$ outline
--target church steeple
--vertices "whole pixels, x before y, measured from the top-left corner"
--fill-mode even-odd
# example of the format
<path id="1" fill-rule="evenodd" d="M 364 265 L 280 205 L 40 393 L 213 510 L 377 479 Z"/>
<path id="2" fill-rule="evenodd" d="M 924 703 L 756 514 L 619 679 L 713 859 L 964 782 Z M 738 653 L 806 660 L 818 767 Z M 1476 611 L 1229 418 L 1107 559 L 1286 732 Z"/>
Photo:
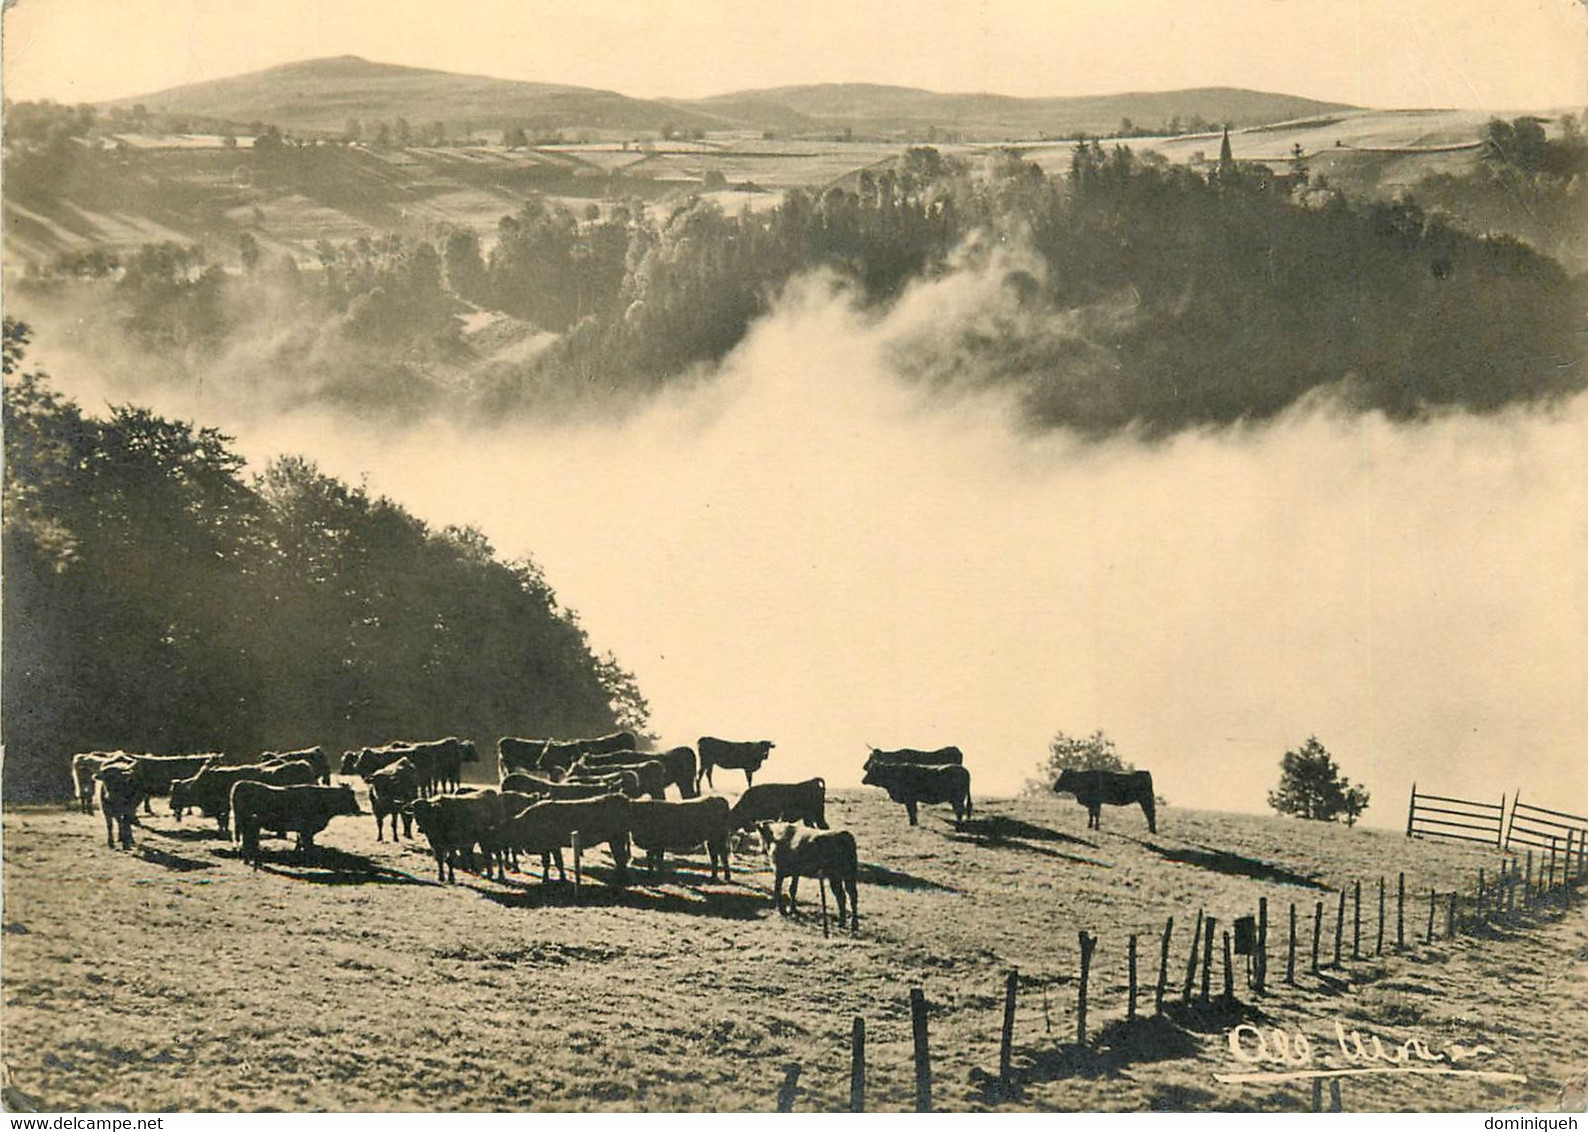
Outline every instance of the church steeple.
<path id="1" fill-rule="evenodd" d="M 1221 179 L 1227 179 L 1236 172 L 1236 166 L 1233 158 L 1228 127 L 1224 126 L 1218 168 Z"/>

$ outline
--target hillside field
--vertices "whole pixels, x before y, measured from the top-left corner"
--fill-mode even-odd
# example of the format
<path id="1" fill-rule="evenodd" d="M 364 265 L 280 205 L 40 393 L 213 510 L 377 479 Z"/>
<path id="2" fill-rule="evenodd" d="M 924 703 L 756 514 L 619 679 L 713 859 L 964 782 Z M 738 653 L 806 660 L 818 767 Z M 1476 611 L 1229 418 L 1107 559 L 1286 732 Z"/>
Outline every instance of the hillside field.
<path id="1" fill-rule="evenodd" d="M 1154 836 L 1137 810 L 1106 809 L 1098 832 L 1069 797 L 986 799 L 959 833 L 945 808 L 925 808 L 919 829 L 876 790 L 830 796 L 829 821 L 854 831 L 861 849 L 860 932 L 823 938 L 814 883 L 806 881 L 797 919 L 775 914 L 760 854 L 739 856 L 732 882 L 710 882 L 699 858 L 657 883 L 641 872 L 621 895 L 607 888 L 606 851 L 591 852 L 583 903 L 534 874 L 436 884 L 433 860 L 412 844 L 376 843 L 368 817 L 338 819 L 322 836 L 322 859 L 302 865 L 277 841 L 262 871 L 246 868 L 208 820 L 176 823 L 161 800 L 130 854 L 105 848 L 103 820 L 60 807 L 8 807 L 4 814 L 4 1100 L 11 1110 L 771 1110 L 787 1063 L 801 1065 L 796 1111 L 843 1111 L 849 1103 L 849 1031 L 856 1015 L 866 1019 L 869 1110 L 913 1108 L 909 988 L 922 986 L 929 1004 L 935 1106 L 944 1110 L 1308 1110 L 1309 1082 L 1221 1083 L 1214 1076 L 1252 1070 L 1232 1056 L 1227 1034 L 1239 1020 L 1308 1035 L 1318 1069 L 1342 1067 L 1334 1022 L 1395 1049 L 1414 1037 L 1435 1051 L 1462 1045 L 1466 1068 L 1526 1078 L 1372 1075 L 1344 1079 L 1347 1110 L 1555 1109 L 1567 1082 L 1588 1068 L 1588 922 L 1576 908 L 1424 943 L 1429 889 L 1471 891 L 1480 867 L 1494 877 L 1498 851 L 1319 823 L 1165 808 Z M 1267 896 L 1271 916 L 1269 994 L 1258 1000 L 1236 971 L 1241 1008 L 1179 1004 L 1192 922 L 1200 908 L 1226 926 Z M 1005 971 L 1021 973 L 1014 1039 L 1016 1096 L 989 1089 L 977 1074 L 996 1070 Z M 1337 892 L 1362 880 L 1362 959 L 1353 962 L 1349 901 L 1340 968 L 1331 967 Z M 1079 930 L 1095 933 L 1087 1048 L 1075 1046 Z M 1125 1024 L 1126 938 L 1139 933 L 1145 1019 Z M 1151 1019 L 1161 930 L 1174 917 L 1167 1016 Z M 1296 987 L 1284 985 L 1286 920 L 1293 901 L 1302 924 Z M 1395 950 L 1394 871 L 1406 869 L 1408 950 Z M 1324 903 L 1323 972 L 1308 972 L 1313 908 Z M 1377 882 L 1387 876 L 1390 912 L 1383 957 L 1376 957 Z"/>

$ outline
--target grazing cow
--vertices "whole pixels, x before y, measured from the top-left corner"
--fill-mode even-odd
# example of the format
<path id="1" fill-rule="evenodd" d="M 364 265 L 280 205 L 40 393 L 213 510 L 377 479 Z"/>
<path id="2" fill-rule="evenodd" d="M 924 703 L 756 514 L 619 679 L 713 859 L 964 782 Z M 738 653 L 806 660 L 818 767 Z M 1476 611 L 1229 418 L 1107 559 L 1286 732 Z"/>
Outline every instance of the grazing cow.
<path id="1" fill-rule="evenodd" d="M 780 915 L 794 912 L 799 877 L 815 877 L 820 885 L 825 878 L 832 891 L 838 907 L 838 925 L 844 927 L 847 897 L 850 930 L 858 929 L 858 853 L 855 839 L 849 831 L 813 831 L 791 824 L 763 824 L 759 827 L 764 845 L 770 854 L 775 872 L 774 897 Z M 785 877 L 790 880 L 788 904 L 785 911 L 782 888 Z"/>
<path id="2" fill-rule="evenodd" d="M 244 780 L 233 785 L 230 804 L 243 859 L 258 868 L 261 863 L 260 839 L 262 830 L 268 829 L 283 835 L 289 832 L 297 834 L 297 851 L 304 856 L 314 849 L 314 839 L 335 816 L 355 816 L 360 813 L 351 786 L 332 786 L 310 785 L 276 786 L 266 783 Z"/>
<path id="3" fill-rule="evenodd" d="M 587 761 L 592 756 L 584 756 L 568 770 L 567 780 L 599 780 L 604 776 L 616 774 L 633 774 L 639 792 L 657 800 L 665 799 L 666 769 L 659 759 L 640 756 L 631 761 L 615 761 L 592 767 Z"/>
<path id="4" fill-rule="evenodd" d="M 421 797 L 427 797 L 440 788 L 456 788 L 461 785 L 461 764 L 465 762 L 478 762 L 477 750 L 472 742 L 453 737 L 429 741 L 399 740 L 387 745 L 386 750 L 399 750 L 414 763 Z"/>
<path id="5" fill-rule="evenodd" d="M 94 796 L 97 783 L 96 772 L 108 763 L 115 761 L 131 760 L 125 751 L 86 751 L 75 754 L 72 761 L 73 790 L 82 813 L 94 813 Z"/>
<path id="6" fill-rule="evenodd" d="M 712 773 L 714 767 L 743 770 L 746 777 L 747 786 L 753 785 L 753 774 L 761 768 L 775 744 L 770 741 L 739 742 L 727 741 L 711 737 L 701 737 L 698 742 L 699 762 L 696 783 L 697 794 L 701 777 L 714 788 Z"/>
<path id="7" fill-rule="evenodd" d="M 656 874 L 663 862 L 664 852 L 692 852 L 704 844 L 711 858 L 711 879 L 716 880 L 720 863 L 724 880 L 731 878 L 729 863 L 729 807 L 726 799 L 718 796 L 684 801 L 632 801 L 628 808 L 631 838 L 635 847 L 646 851 L 650 872 Z"/>
<path id="8" fill-rule="evenodd" d="M 962 751 L 956 746 L 948 746 L 932 751 L 909 749 L 885 750 L 870 748 L 867 761 L 868 765 L 876 764 L 893 765 L 963 765 L 964 759 Z"/>
<path id="9" fill-rule="evenodd" d="M 802 822 L 808 826 L 824 830 L 829 828 L 825 818 L 825 781 L 818 777 L 797 784 L 765 783 L 749 787 L 734 806 L 732 812 L 732 828 L 737 831 L 753 829 L 764 823 L 779 822 Z"/>
<path id="10" fill-rule="evenodd" d="M 262 752 L 258 762 L 278 762 L 307 761 L 314 770 L 317 781 L 324 785 L 331 785 L 329 760 L 323 748 L 319 746 L 281 752 L 269 751 Z"/>
<path id="11" fill-rule="evenodd" d="M 1088 811 L 1088 829 L 1100 829 L 1101 806 L 1140 804 L 1151 832 L 1156 833 L 1155 796 L 1151 775 L 1148 771 L 1118 772 L 1064 769 L 1053 788 L 1056 793 L 1072 793 Z"/>
<path id="12" fill-rule="evenodd" d="M 606 843 L 615 866 L 613 886 L 622 886 L 629 858 L 629 800 L 620 795 L 608 794 L 594 798 L 577 800 L 551 800 L 535 803 L 507 819 L 502 828 L 501 839 L 510 850 L 541 854 L 544 863 L 548 853 L 555 857 L 561 878 L 567 880 L 561 849 L 572 845 L 572 833 L 579 832 L 583 849 Z M 549 879 L 549 865 L 543 865 L 543 881 Z"/>
<path id="13" fill-rule="evenodd" d="M 471 867 L 474 847 L 479 845 L 485 858 L 486 876 L 495 864 L 498 874 L 505 874 L 500 852 L 501 845 L 500 831 L 505 815 L 502 797 L 496 790 L 483 790 L 476 793 L 439 795 L 428 799 L 418 799 L 406 807 L 430 845 L 438 866 L 438 881 L 455 883 L 455 860 L 461 857 L 465 868 Z"/>
<path id="14" fill-rule="evenodd" d="M 132 778 L 132 767 L 125 762 L 109 761 L 93 774 L 100 787 L 100 807 L 104 816 L 107 833 L 107 847 L 115 848 L 117 833 L 123 848 L 131 849 L 133 845 L 132 826 L 138 823 L 137 813 L 138 793 Z"/>
<path id="15" fill-rule="evenodd" d="M 159 756 L 143 754 L 132 756 L 132 781 L 146 814 L 153 814 L 150 801 L 153 796 L 169 796 L 174 780 L 195 776 L 213 756 L 213 752 L 205 754 L 177 756 Z"/>
<path id="16" fill-rule="evenodd" d="M 917 805 L 922 804 L 949 804 L 954 808 L 956 829 L 972 811 L 969 771 L 961 765 L 914 765 L 878 763 L 868 759 L 863 780 L 864 785 L 877 786 L 886 790 L 892 801 L 906 805 L 910 826 L 918 825 Z"/>
<path id="17" fill-rule="evenodd" d="M 218 766 L 208 763 L 194 776 L 174 782 L 171 788 L 171 809 L 178 821 L 188 809 L 197 809 L 205 815 L 216 819 L 221 833 L 228 833 L 232 789 L 238 781 L 256 781 L 280 786 L 313 784 L 319 778 L 311 763 L 302 760 L 239 766 Z"/>
<path id="18" fill-rule="evenodd" d="M 418 779 L 412 760 L 400 757 L 397 761 L 370 774 L 365 780 L 368 786 L 370 805 L 377 824 L 377 841 L 382 841 L 385 819 L 390 817 L 394 843 L 399 840 L 398 820 L 401 816 L 404 833 L 411 841 L 413 817 L 405 808 L 418 799 Z"/>

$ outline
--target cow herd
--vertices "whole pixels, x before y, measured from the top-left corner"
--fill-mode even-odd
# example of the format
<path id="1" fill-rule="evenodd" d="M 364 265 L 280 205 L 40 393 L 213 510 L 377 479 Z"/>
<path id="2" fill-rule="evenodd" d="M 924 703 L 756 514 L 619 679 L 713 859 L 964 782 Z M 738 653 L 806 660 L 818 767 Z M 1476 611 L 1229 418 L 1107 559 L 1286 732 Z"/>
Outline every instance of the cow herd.
<path id="1" fill-rule="evenodd" d="M 336 817 L 372 813 L 379 841 L 424 838 L 434 858 L 438 883 L 455 882 L 458 867 L 503 879 L 526 858 L 540 857 L 542 882 L 549 882 L 552 863 L 566 880 L 564 849 L 577 853 L 604 846 L 612 861 L 611 884 L 624 885 L 632 858 L 642 856 L 653 877 L 665 869 L 666 855 L 706 851 L 713 879 L 731 879 L 731 846 L 757 834 L 775 874 L 773 898 L 780 912 L 791 911 L 801 876 L 831 887 L 841 923 L 857 924 L 858 853 L 854 835 L 826 823 L 826 785 L 821 777 L 793 783 L 753 783 L 775 746 L 771 741 L 737 742 L 710 737 L 659 753 L 641 750 L 636 734 L 625 731 L 599 737 L 569 740 L 504 737 L 497 743 L 497 786 L 464 785 L 463 767 L 480 761 L 474 742 L 456 738 L 419 742 L 404 741 L 345 752 L 338 767 L 341 776 L 363 780 L 369 810 L 360 809 L 351 784 L 332 785 L 330 763 L 320 747 L 246 757 L 229 754 L 163 756 L 97 751 L 76 755 L 71 763 L 77 804 L 92 813 L 97 788 L 108 846 L 130 848 L 140 806 L 148 814 L 152 797 L 167 797 L 178 821 L 191 811 L 213 819 L 240 847 L 241 858 L 259 868 L 263 834 L 295 835 L 300 856 L 314 851 L 314 839 Z M 884 789 L 917 826 L 919 805 L 951 806 L 957 829 L 972 813 L 970 775 L 959 747 L 868 751 L 862 783 Z M 1151 776 L 1066 772 L 1054 789 L 1075 794 L 1095 826 L 1100 805 L 1139 803 L 1155 830 Z M 717 769 L 742 770 L 747 787 L 735 803 L 701 793 Z"/>

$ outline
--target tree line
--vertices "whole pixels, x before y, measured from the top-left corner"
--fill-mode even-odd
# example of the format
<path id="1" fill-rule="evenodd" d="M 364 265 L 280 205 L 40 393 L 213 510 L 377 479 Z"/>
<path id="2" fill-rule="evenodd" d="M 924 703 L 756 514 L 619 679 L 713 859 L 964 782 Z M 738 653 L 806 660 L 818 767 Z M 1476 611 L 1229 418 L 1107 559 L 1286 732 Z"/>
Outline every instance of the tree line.
<path id="1" fill-rule="evenodd" d="M 334 750 L 397 738 L 457 734 L 488 742 L 500 734 L 574 735 L 645 726 L 648 708 L 633 679 L 611 656 L 594 653 L 575 614 L 562 606 L 533 561 L 503 562 L 477 529 L 432 530 L 397 504 L 336 480 L 299 457 L 280 458 L 251 478 L 223 434 L 124 405 L 97 419 L 52 389 L 47 375 L 22 368 L 29 328 L 5 319 L 3 621 L 6 655 L 0 699 L 5 721 L 4 792 L 14 802 L 64 797 L 71 755 L 78 750 L 118 748 L 166 753 L 324 745 Z"/>
<path id="2" fill-rule="evenodd" d="M 251 297 L 265 279 L 289 296 L 298 320 L 360 345 L 358 356 L 337 355 L 323 385 L 374 409 L 384 399 L 441 406 L 428 375 L 442 361 L 468 371 L 467 382 L 449 382 L 445 406 L 491 418 L 569 397 L 644 395 L 725 356 L 794 276 L 822 269 L 846 281 L 854 302 L 884 308 L 914 282 L 945 276 L 978 261 L 966 248 L 1024 249 L 1024 264 L 1006 268 L 1004 303 L 894 358 L 904 376 L 938 385 L 993 385 L 1014 392 L 1028 425 L 1102 437 L 1125 429 L 1149 436 L 1270 418 L 1320 391 L 1355 409 L 1409 419 L 1452 408 L 1480 411 L 1571 394 L 1585 384 L 1578 320 L 1584 286 L 1550 257 L 1507 235 L 1476 234 L 1410 198 L 1359 201 L 1306 175 L 1223 165 L 1206 173 L 1098 141 L 1077 145 L 1067 177 L 1054 177 L 1010 152 L 971 166 L 918 146 L 881 171 L 866 170 L 822 192 L 790 189 L 776 207 L 731 216 L 709 200 L 691 199 L 662 215 L 638 202 L 590 202 L 581 213 L 536 195 L 498 224 L 490 245 L 469 228 L 450 227 L 429 240 L 394 236 L 318 247 L 318 272 L 241 253 L 254 270 L 245 278 L 209 273 L 173 254 L 114 269 L 127 325 L 153 344 L 210 342 L 216 350 L 280 313 L 281 301 Z M 461 316 L 494 311 L 556 336 L 554 344 L 518 361 L 475 367 Z M 276 342 L 278 369 L 306 375 L 328 365 L 321 333 Z"/>

